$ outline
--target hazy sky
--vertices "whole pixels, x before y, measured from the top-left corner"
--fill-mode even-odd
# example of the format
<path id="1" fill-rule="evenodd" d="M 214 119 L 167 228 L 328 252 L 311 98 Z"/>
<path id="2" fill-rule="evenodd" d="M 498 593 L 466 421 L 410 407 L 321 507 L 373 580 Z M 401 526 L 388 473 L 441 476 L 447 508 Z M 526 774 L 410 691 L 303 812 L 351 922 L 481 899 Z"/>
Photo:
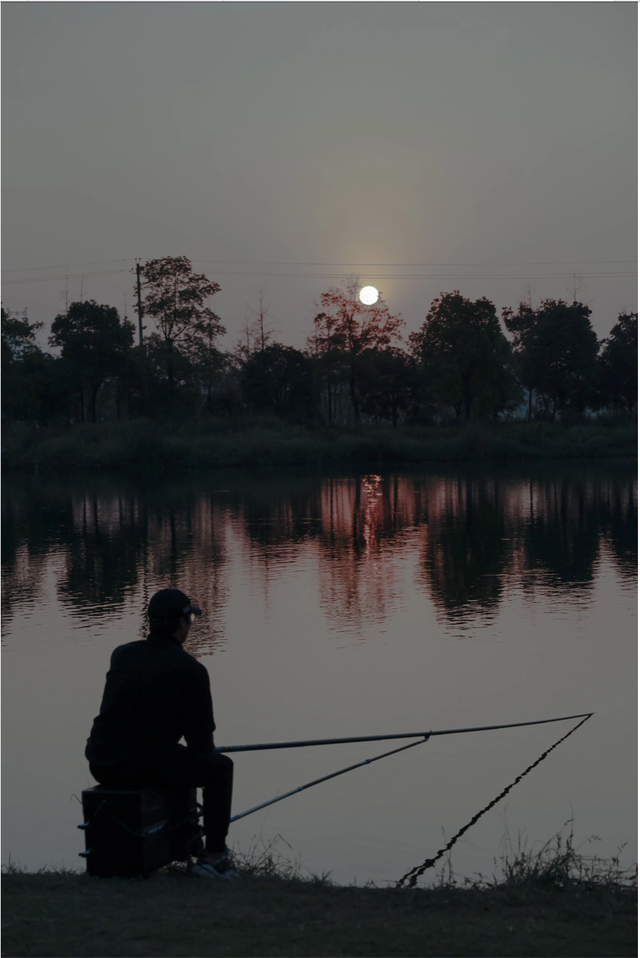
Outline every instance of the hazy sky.
<path id="1" fill-rule="evenodd" d="M 133 314 L 133 260 L 183 254 L 223 287 L 211 304 L 229 329 L 224 345 L 234 344 L 257 288 L 264 284 L 278 340 L 302 348 L 319 294 L 351 272 L 381 289 L 392 311 L 402 311 L 409 331 L 419 328 L 434 296 L 453 289 L 515 308 L 531 286 L 534 305 L 543 297 L 573 298 L 573 272 L 599 336 L 607 335 L 619 312 L 636 306 L 637 204 L 637 7 L 635 3 L 3 3 L 3 305 L 49 323 L 65 302 L 90 297 Z"/>

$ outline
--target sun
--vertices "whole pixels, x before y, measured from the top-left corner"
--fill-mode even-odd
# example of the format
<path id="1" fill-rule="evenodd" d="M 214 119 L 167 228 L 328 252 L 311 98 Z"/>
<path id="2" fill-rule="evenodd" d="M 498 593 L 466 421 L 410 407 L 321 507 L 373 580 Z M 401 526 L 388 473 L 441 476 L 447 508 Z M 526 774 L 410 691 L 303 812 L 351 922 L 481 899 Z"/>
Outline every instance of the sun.
<path id="1" fill-rule="evenodd" d="M 372 305 L 377 302 L 379 294 L 377 289 L 372 286 L 365 286 L 360 290 L 359 297 L 362 303 L 366 305 Z"/>

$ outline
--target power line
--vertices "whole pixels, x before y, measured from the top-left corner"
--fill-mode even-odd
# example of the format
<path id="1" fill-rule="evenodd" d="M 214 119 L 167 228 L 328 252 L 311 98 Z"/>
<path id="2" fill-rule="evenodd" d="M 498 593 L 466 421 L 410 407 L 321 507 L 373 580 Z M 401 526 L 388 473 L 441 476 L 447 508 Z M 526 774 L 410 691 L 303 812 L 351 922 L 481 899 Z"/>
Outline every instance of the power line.
<path id="1" fill-rule="evenodd" d="M 564 278 L 574 276 L 573 272 L 553 273 L 509 273 L 493 274 L 471 273 L 433 274 L 381 273 L 367 272 L 366 277 L 385 279 L 420 279 L 424 280 L 469 278 L 478 279 L 531 279 Z M 334 272 L 326 273 L 294 273 L 255 271 L 240 271 L 216 270 L 216 275 L 277 277 L 294 278 L 330 278 L 339 277 L 348 278 L 350 274 Z M 637 272 L 631 271 L 587 272 L 583 271 L 576 275 L 580 277 L 599 278 L 628 278 L 637 276 Z"/>
<path id="2" fill-rule="evenodd" d="M 340 262 L 315 262 L 269 261 L 221 260 L 209 259 L 194 259 L 193 262 L 213 264 L 247 266 L 254 265 L 267 266 L 312 267 L 342 267 L 353 266 L 357 267 L 390 268 L 478 267 L 487 266 L 521 267 L 534 266 L 573 266 L 596 265 L 614 265 L 630 263 L 636 263 L 636 260 L 590 261 L 538 261 L 513 263 L 501 262 L 441 263 L 363 263 L 346 261 Z M 3 269 L 1 273 L 33 272 L 39 270 L 79 268 L 85 266 L 102 265 L 114 263 L 124 263 L 134 261 L 134 256 L 122 259 L 103 261 L 94 261 L 86 263 L 65 264 L 41 267 L 31 267 L 15 269 Z"/>
<path id="3" fill-rule="evenodd" d="M 119 270 L 96 271 L 79 274 L 63 274 L 51 276 L 23 278 L 15 279 L 3 280 L 2 284 L 3 286 L 34 283 L 46 282 L 62 280 L 83 279 L 89 277 L 113 275 L 131 271 L 127 270 L 121 269 Z"/>
<path id="4" fill-rule="evenodd" d="M 114 263 L 127 262 L 131 261 L 134 258 L 130 258 L 105 261 L 95 261 L 90 263 L 70 264 L 65 264 L 53 266 L 39 267 L 32 267 L 16 269 L 3 269 L 2 272 L 21 272 L 51 269 L 58 269 L 79 268 L 84 266 L 99 265 Z"/>
<path id="5" fill-rule="evenodd" d="M 367 272 L 366 277 L 380 279 L 450 280 L 468 279 L 487 280 L 505 279 L 526 280 L 551 279 L 566 279 L 576 274 L 571 272 L 555 273 L 467 273 L 435 274 L 383 273 Z M 215 270 L 217 276 L 243 276 L 247 277 L 325 279 L 349 278 L 350 274 L 337 272 L 315 273 L 229 270 Z M 3 281 L 4 286 L 56 281 L 113 275 L 131 271 L 127 270 L 111 270 L 107 271 L 97 271 L 79 274 L 63 274 L 51 276 L 11 279 Z M 578 274 L 580 278 L 599 279 L 620 279 L 637 277 L 637 271 L 611 271 L 591 272 L 583 271 Z"/>
<path id="6" fill-rule="evenodd" d="M 380 263 L 328 262 L 324 263 L 319 262 L 255 261 L 229 260 L 192 260 L 198 263 L 219 263 L 223 265 L 262 265 L 318 267 L 339 266 L 347 266 L 384 268 L 411 268 L 450 267 L 499 266 L 554 266 L 611 265 L 629 263 L 637 263 L 637 260 L 593 261 L 580 261 L 576 262 L 564 261 L 509 263 L 503 262 L 485 263 Z"/>

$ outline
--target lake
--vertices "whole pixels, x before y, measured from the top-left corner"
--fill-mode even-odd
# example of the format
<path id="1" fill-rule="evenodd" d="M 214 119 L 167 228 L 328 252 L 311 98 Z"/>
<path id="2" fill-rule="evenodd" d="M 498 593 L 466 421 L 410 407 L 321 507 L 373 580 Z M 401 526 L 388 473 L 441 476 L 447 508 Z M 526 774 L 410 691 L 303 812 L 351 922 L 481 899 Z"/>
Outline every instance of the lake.
<path id="1" fill-rule="evenodd" d="M 486 468 L 442 467 L 410 473 L 298 476 L 204 473 L 155 480 L 108 476 L 7 475 L 3 484 L 3 862 L 16 861 L 32 870 L 47 866 L 83 867 L 80 792 L 94 783 L 83 754 L 114 646 L 146 636 L 143 612 L 156 589 L 177 586 L 204 609 L 186 645 L 210 672 L 219 745 L 384 734 L 521 722 L 594 711 L 594 717 L 555 750 L 454 845 L 450 866 L 458 876 L 490 875 L 511 838 L 537 848 L 570 822 L 583 853 L 608 857 L 624 844 L 623 861 L 636 857 L 636 638 L 637 488 L 635 464 L 604 461 Z M 232 825 L 229 842 L 244 851 L 270 843 L 307 873 L 328 874 L 339 883 L 392 882 L 433 854 L 576 722 L 440 737 L 307 790 Z M 234 813 L 326 774 L 387 750 L 394 744 L 375 742 L 235 755 Z"/>

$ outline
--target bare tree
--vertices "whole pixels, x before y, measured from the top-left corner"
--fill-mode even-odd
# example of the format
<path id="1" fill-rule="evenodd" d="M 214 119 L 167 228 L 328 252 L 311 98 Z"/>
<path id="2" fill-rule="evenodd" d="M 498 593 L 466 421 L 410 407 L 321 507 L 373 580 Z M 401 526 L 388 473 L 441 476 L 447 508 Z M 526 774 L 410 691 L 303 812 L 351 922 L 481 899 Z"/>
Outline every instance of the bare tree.
<path id="1" fill-rule="evenodd" d="M 263 351 L 269 343 L 273 331 L 267 327 L 267 319 L 272 305 L 266 301 L 264 287 L 260 287 L 256 294 L 258 302 L 256 308 L 247 306 L 248 313 L 254 317 L 252 322 L 253 332 L 253 336 L 259 350 Z"/>

